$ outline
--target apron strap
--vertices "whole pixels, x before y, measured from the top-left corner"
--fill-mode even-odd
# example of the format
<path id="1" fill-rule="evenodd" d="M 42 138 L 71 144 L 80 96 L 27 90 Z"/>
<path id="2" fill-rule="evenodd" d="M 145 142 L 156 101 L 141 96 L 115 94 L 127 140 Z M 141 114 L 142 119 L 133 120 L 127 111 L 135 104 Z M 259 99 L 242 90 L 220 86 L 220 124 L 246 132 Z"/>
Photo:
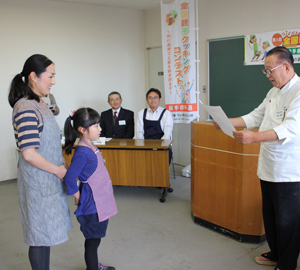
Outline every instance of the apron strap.
<path id="1" fill-rule="evenodd" d="M 93 146 L 98 150 L 94 151 L 94 150 L 87 141 L 81 138 L 80 137 L 80 141 L 92 150 L 93 150 L 93 151 L 95 154 L 99 152 L 99 150 L 93 143 Z"/>
<path id="2" fill-rule="evenodd" d="M 164 109 L 161 114 L 158 120 L 160 122 L 166 110 L 167 109 Z"/>

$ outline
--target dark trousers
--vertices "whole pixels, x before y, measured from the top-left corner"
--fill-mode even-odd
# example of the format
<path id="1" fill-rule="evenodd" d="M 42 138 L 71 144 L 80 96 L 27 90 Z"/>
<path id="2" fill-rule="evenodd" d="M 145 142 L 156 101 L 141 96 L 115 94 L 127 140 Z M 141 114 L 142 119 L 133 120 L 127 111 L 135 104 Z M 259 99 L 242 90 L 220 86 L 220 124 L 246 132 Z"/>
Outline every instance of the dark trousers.
<path id="1" fill-rule="evenodd" d="M 169 165 L 170 165 L 172 157 L 172 150 L 170 147 L 168 150 L 169 154 L 168 152 L 169 156 L 168 154 L 169 158 Z"/>
<path id="2" fill-rule="evenodd" d="M 263 216 L 267 240 L 271 251 L 267 258 L 277 262 L 277 267 L 281 270 L 295 270 L 297 267 L 297 261 L 300 249 L 300 182 L 281 182 L 279 183 L 269 182 L 261 180 L 261 184 L 263 203 Z"/>

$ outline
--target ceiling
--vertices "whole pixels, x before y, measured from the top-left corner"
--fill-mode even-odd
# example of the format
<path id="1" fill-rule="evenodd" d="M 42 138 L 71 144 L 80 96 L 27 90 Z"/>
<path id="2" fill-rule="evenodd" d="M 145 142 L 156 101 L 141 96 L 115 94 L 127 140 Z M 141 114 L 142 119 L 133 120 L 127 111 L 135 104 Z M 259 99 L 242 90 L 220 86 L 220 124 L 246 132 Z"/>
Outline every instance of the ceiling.
<path id="1" fill-rule="evenodd" d="M 49 1 L 64 2 L 75 3 L 91 5 L 105 6 L 110 7 L 126 8 L 131 9 L 144 10 L 155 7 L 159 6 L 161 1 L 159 0 L 47 0 Z M 163 4 L 167 4 L 171 3 L 175 0 L 163 0 Z"/>

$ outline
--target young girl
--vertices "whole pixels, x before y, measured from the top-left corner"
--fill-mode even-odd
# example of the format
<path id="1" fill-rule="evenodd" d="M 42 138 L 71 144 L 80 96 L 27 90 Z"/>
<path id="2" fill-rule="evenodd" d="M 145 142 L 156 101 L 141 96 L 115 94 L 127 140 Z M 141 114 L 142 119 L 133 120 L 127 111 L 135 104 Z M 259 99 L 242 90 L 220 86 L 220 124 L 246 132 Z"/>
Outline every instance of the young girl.
<path id="1" fill-rule="evenodd" d="M 85 238 L 85 252 L 84 254 L 87 270 L 115 270 L 115 268 L 110 266 L 105 266 L 98 262 L 97 250 L 100 244 L 101 239 L 105 236 L 109 218 L 117 213 L 117 209 L 113 193 L 112 184 L 107 170 L 104 164 L 101 152 L 95 146 L 92 142 L 99 138 L 101 131 L 99 123 L 100 116 L 96 111 L 90 108 L 79 108 L 76 112 L 70 111 L 75 114 L 67 118 L 64 129 L 65 137 L 65 151 L 67 155 L 71 154 L 72 148 L 76 139 L 79 134 L 80 140 L 76 148 L 69 168 L 65 177 L 65 183 L 67 187 L 67 194 L 75 196 L 75 203 L 78 207 L 74 214 L 77 216 L 77 219 L 80 224 L 80 228 Z M 76 181 L 77 177 L 80 181 L 79 190 Z"/>

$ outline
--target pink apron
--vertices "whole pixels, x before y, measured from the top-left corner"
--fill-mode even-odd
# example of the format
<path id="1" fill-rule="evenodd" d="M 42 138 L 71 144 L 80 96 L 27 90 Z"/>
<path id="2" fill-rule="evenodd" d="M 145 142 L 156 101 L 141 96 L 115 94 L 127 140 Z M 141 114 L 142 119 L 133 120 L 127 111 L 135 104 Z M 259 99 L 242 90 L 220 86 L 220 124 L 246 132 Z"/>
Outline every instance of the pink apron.
<path id="1" fill-rule="evenodd" d="M 111 180 L 108 172 L 105 166 L 102 154 L 98 149 L 95 153 L 94 150 L 85 140 L 81 139 L 81 141 L 85 144 L 90 148 L 91 148 L 96 155 L 98 160 L 98 164 L 96 169 L 92 175 L 87 179 L 87 182 L 91 188 L 96 207 L 98 216 L 99 222 L 104 221 L 113 216 L 118 212 L 115 200 L 113 193 L 113 189 Z"/>

